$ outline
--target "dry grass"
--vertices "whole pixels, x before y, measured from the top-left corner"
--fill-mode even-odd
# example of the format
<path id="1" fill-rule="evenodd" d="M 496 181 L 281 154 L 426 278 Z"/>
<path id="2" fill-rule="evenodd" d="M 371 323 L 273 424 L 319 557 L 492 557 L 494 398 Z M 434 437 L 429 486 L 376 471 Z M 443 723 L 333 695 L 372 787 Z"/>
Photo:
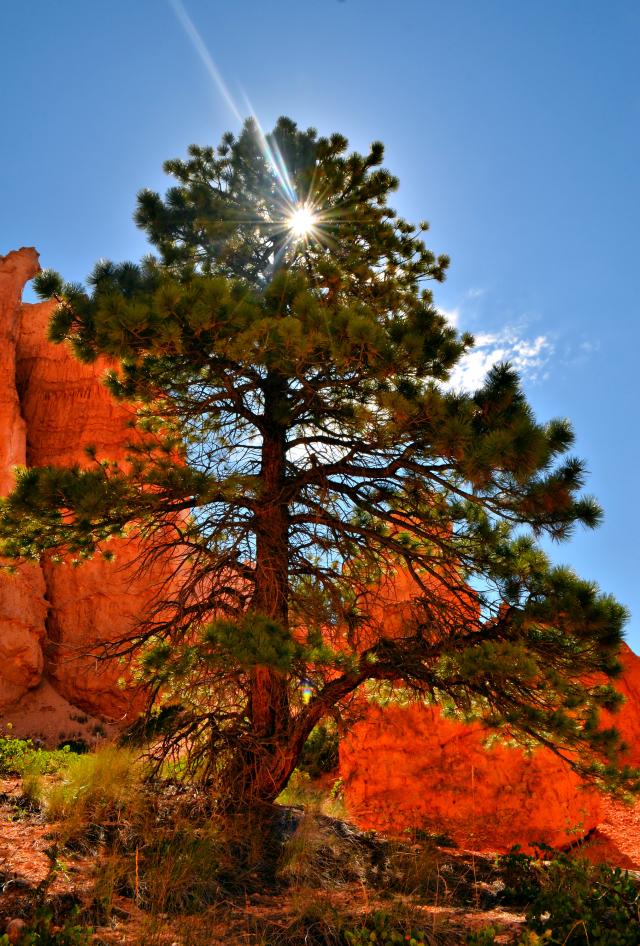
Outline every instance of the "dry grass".
<path id="1" fill-rule="evenodd" d="M 62 849 L 62 860 L 75 865 L 84 924 L 98 929 L 98 941 L 105 946 L 216 946 L 345 946 L 352 930 L 363 936 L 382 910 L 395 930 L 424 929 L 424 946 L 450 946 L 467 943 L 463 915 L 473 908 L 473 870 L 462 856 L 439 849 L 435 843 L 401 844 L 361 832 L 322 813 L 335 811 L 336 797 L 304 778 L 292 787 L 295 802 L 305 801 L 306 809 L 275 807 L 271 820 L 263 814 L 250 822 L 246 816 L 218 817 L 213 800 L 204 788 L 170 781 L 144 782 L 142 766 L 129 751 L 110 748 L 91 755 L 71 758 L 62 773 L 34 780 L 33 789 Z M 38 819 L 36 811 L 24 816 Z"/>
<path id="2" fill-rule="evenodd" d="M 91 843 L 106 832 L 113 831 L 119 823 L 135 816 L 144 801 L 144 797 L 141 791 L 142 771 L 136 756 L 130 751 L 110 746 L 91 754 L 71 756 L 65 769 L 55 780 L 40 789 L 42 802 L 47 818 L 59 824 L 60 839 L 65 843 L 80 842 L 84 837 Z"/>

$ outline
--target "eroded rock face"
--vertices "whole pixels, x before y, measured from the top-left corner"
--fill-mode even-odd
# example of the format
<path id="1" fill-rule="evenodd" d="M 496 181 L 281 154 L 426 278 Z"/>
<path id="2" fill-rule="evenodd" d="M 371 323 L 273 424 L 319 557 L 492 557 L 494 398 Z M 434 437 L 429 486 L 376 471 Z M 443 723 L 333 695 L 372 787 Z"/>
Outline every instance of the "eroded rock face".
<path id="1" fill-rule="evenodd" d="M 45 581 L 39 566 L 19 566 L 14 575 L 0 572 L 0 713 L 20 699 L 25 693 L 39 684 L 44 668 L 43 645 L 45 637 L 45 620 L 49 606 L 45 598 Z"/>
<path id="2" fill-rule="evenodd" d="M 44 578 L 38 566 L 20 566 L 14 575 L 9 575 L 0 562 L 0 711 L 12 704 L 40 682 L 44 664 L 42 647 L 47 609 Z M 26 464 L 26 426 L 22 413 L 15 380 L 16 350 L 21 318 L 21 298 L 23 286 L 38 270 L 38 255 L 33 248 L 25 248 L 0 258 L 0 495 L 6 495 L 14 485 L 13 467 Z"/>
<path id="3" fill-rule="evenodd" d="M 623 695 L 625 702 L 616 714 L 603 713 L 603 723 L 607 726 L 613 726 L 619 731 L 626 746 L 626 750 L 623 755 L 623 761 L 632 766 L 640 766 L 640 657 L 633 652 L 625 642 L 620 649 L 620 661 L 622 665 L 622 674 L 614 683 L 615 687 Z"/>
<path id="4" fill-rule="evenodd" d="M 525 847 L 539 840 L 560 847 L 583 836 L 600 822 L 601 804 L 598 794 L 581 788 L 579 779 L 548 750 L 538 750 L 528 757 L 522 750 L 497 745 L 488 751 L 484 746 L 487 733 L 478 725 L 468 726 L 443 718 L 437 708 L 412 705 L 370 709 L 365 719 L 355 725 L 340 747 L 340 774 L 344 780 L 347 808 L 361 826 L 398 834 L 408 827 L 449 835 L 461 846 L 479 850 L 508 851 L 515 843 Z"/>
<path id="5" fill-rule="evenodd" d="M 350 812 L 360 826 L 399 834 L 408 827 L 450 835 L 459 845 L 483 850 L 506 851 L 516 844 L 526 848 L 540 840 L 552 846 L 570 845 L 596 827 L 602 816 L 602 796 L 585 788 L 576 774 L 550 751 L 541 748 L 530 754 L 500 744 L 486 749 L 488 732 L 479 725 L 468 725 L 443 717 L 437 708 L 415 705 L 405 706 L 370 707 L 340 744 L 340 774 L 344 781 L 346 802 Z M 617 714 L 603 714 L 603 726 L 616 726 L 627 746 L 624 762 L 640 766 L 640 659 L 624 644 L 620 656 L 624 673 L 614 683 L 626 700 Z M 379 621 L 388 637 L 400 636 L 410 618 L 415 585 L 402 572 L 379 590 Z M 471 594 L 456 607 L 443 590 L 442 599 L 452 615 L 453 626 L 472 626 L 477 618 L 476 602 Z"/>
<path id="6" fill-rule="evenodd" d="M 101 645 L 120 638 L 134 626 L 154 595 L 153 577 L 138 578 L 132 565 L 140 550 L 134 539 L 110 543 L 109 550 L 116 555 L 113 563 L 97 556 L 81 565 L 43 563 L 50 609 L 47 622 L 47 674 L 61 695 L 87 712 L 112 719 L 124 718 L 137 708 L 134 691 L 119 684 L 126 671 L 118 661 L 105 661 Z M 135 436 L 132 406 L 115 400 L 101 381 L 111 365 L 103 358 L 89 365 L 78 362 L 66 345 L 54 345 L 47 340 L 47 327 L 55 304 L 48 302 L 23 306 L 21 328 L 17 344 L 16 375 L 22 410 L 27 428 L 27 465 L 32 466 L 78 466 L 88 468 L 99 459 L 125 460 L 129 444 Z M 94 449 L 93 457 L 88 456 L 87 447 Z"/>
<path id="7" fill-rule="evenodd" d="M 137 691 L 118 685 L 126 670 L 118 662 L 99 660 L 103 643 L 119 638 L 133 627 L 155 593 L 153 575 L 141 580 L 129 566 L 138 552 L 134 539 L 110 545 L 116 560 L 110 563 L 98 556 L 75 569 L 71 564 L 21 567 L 15 577 L 0 574 L 0 706 L 7 716 L 16 715 L 17 702 L 45 676 L 58 694 L 73 706 L 102 718 L 121 719 L 138 709 Z M 21 304 L 22 287 L 39 269 L 37 252 L 29 247 L 0 259 L 0 484 L 4 495 L 12 488 L 14 465 L 89 465 L 94 462 L 86 453 L 87 446 L 95 447 L 95 458 L 124 459 L 132 435 L 133 409 L 112 399 L 101 380 L 109 365 L 104 360 L 87 366 L 78 362 L 65 345 L 51 345 L 46 336 L 53 303 Z"/>
<path id="8" fill-rule="evenodd" d="M 0 258 L 0 429 L 2 433 L 0 440 L 0 495 L 7 495 L 13 484 L 13 466 L 26 463 L 26 425 L 22 415 L 16 384 L 16 349 L 21 323 L 21 297 L 24 284 L 39 271 L 38 255 L 33 248 L 24 248 Z"/>
<path id="9" fill-rule="evenodd" d="M 603 800 L 596 792 L 586 789 L 569 767 L 545 748 L 528 755 L 521 750 L 500 745 L 484 748 L 488 733 L 479 725 L 466 725 L 443 717 L 437 708 L 414 705 L 368 709 L 364 719 L 356 724 L 340 745 L 340 773 L 344 781 L 348 808 L 360 826 L 397 833 L 409 827 L 450 835 L 459 845 L 484 850 L 507 851 L 516 843 L 526 849 L 537 841 L 560 847 L 575 842 L 599 825 L 603 817 Z M 604 714 L 603 724 L 616 726 L 627 746 L 624 762 L 640 766 L 640 659 L 624 644 L 620 653 L 624 672 L 615 684 L 626 700 L 617 714 Z"/>
<path id="10" fill-rule="evenodd" d="M 61 466 L 76 465 L 89 468 L 93 461 L 87 455 L 87 446 L 95 447 L 97 459 L 121 460 L 126 456 L 128 443 L 132 440 L 135 414 L 131 406 L 115 400 L 101 381 L 111 365 L 102 358 L 91 364 L 84 364 L 75 359 L 66 344 L 54 345 L 47 340 L 47 329 L 55 303 L 22 304 L 19 331 L 16 344 L 15 373 L 22 414 L 26 423 L 27 465 L 32 466 Z"/>

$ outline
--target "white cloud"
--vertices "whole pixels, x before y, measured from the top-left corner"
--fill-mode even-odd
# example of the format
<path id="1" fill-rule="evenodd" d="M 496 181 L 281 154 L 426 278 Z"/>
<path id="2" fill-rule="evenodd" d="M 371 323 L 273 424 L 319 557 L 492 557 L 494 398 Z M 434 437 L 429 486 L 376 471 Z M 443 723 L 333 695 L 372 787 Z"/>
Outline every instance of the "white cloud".
<path id="1" fill-rule="evenodd" d="M 476 335 L 476 343 L 473 349 L 463 357 L 453 371 L 448 386 L 456 390 L 474 391 L 481 386 L 487 373 L 494 364 L 509 361 L 524 380 L 535 381 L 542 376 L 543 370 L 554 352 L 554 346 L 547 336 L 539 335 L 533 338 L 524 337 L 516 327 L 507 327 L 499 332 Z"/>
<path id="2" fill-rule="evenodd" d="M 460 312 L 458 307 L 451 309 L 441 307 L 437 307 L 439 312 L 444 317 L 451 327 L 458 328 L 459 324 Z"/>
<path id="3" fill-rule="evenodd" d="M 471 288 L 466 292 L 466 297 L 469 299 L 476 299 L 482 296 L 486 293 L 486 289 L 477 287 Z"/>

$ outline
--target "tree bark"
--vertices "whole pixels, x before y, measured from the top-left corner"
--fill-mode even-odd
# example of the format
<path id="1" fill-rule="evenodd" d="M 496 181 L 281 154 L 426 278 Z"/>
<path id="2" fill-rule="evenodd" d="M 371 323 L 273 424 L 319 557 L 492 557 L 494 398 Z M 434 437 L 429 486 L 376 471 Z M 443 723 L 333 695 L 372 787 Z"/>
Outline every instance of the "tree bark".
<path id="1" fill-rule="evenodd" d="M 252 608 L 254 612 L 271 618 L 286 630 L 288 626 L 289 570 L 289 513 L 285 490 L 286 464 L 286 427 L 282 421 L 286 403 L 286 387 L 278 377 L 268 377 L 265 386 L 264 424 L 260 481 L 260 498 L 255 514 L 256 553 L 255 586 Z M 252 742 L 246 760 L 246 788 L 250 796 L 249 801 L 273 802 L 286 783 L 297 759 L 293 759 L 288 745 L 291 721 L 286 675 L 266 666 L 254 668 L 251 677 L 249 709 L 252 731 Z"/>

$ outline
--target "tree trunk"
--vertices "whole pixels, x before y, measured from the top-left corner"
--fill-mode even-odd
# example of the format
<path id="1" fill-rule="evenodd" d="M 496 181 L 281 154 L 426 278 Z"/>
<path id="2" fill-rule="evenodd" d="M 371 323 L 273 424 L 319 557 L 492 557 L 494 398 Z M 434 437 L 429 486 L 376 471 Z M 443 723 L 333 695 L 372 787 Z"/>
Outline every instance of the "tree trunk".
<path id="1" fill-rule="evenodd" d="M 286 428 L 281 418 L 285 405 L 286 391 L 282 380 L 268 377 L 265 387 L 264 425 L 260 479 L 260 501 L 255 514 L 256 556 L 255 587 L 251 610 L 272 619 L 284 628 L 288 629 L 289 565 L 289 514 L 285 492 Z M 255 667 L 251 676 L 249 715 L 251 722 L 251 742 L 243 763 L 245 767 L 244 789 L 248 795 L 247 803 L 272 802 L 284 787 L 296 763 L 288 745 L 291 722 L 287 676 L 269 667 Z"/>

